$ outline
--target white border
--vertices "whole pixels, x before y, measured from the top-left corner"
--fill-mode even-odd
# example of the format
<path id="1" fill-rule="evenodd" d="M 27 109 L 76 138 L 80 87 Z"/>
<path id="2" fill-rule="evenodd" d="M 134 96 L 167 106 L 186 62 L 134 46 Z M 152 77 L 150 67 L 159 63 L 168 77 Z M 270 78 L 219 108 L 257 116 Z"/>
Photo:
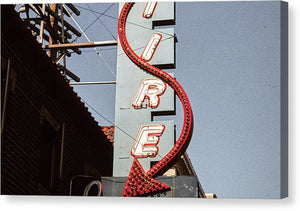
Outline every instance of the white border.
<path id="1" fill-rule="evenodd" d="M 213 200 L 193 199 L 167 199 L 157 198 L 154 200 L 150 198 L 141 199 L 127 198 L 117 198 L 113 197 L 101 198 L 69 197 L 58 197 L 6 196 L 0 196 L 0 206 L 1 210 L 29 210 L 33 211 L 42 209 L 43 211 L 52 210 L 70 210 L 74 211 L 91 210 L 101 210 L 105 209 L 112 210 L 123 210 L 139 211 L 142 207 L 143 211 L 152 210 L 183 210 L 181 211 L 190 210 L 210 210 L 208 211 L 220 210 L 224 211 L 228 210 L 232 211 L 262 210 L 270 210 L 274 211 L 281 210 L 287 210 L 291 211 L 299 209 L 300 205 L 299 180 L 300 176 L 299 172 L 300 154 L 300 128 L 300 115 L 296 108 L 300 108 L 300 99 L 295 97 L 300 95 L 300 70 L 299 58 L 300 54 L 300 46 L 299 42 L 300 32 L 299 26 L 300 20 L 300 0 L 286 0 L 289 4 L 289 197 L 282 200 L 266 200 L 222 199 Z M 19 1 L 15 2 L 4 0 L 0 4 L 8 4 L 24 2 L 38 2 L 36 1 Z M 81 0 L 80 2 L 99 2 L 101 1 Z M 112 0 L 103 0 L 100 2 L 112 2 Z M 51 2 L 62 2 L 60 1 L 48 1 Z M 62 1 L 66 3 L 71 1 Z M 213 0 L 205 0 L 208 1 L 215 1 Z"/>

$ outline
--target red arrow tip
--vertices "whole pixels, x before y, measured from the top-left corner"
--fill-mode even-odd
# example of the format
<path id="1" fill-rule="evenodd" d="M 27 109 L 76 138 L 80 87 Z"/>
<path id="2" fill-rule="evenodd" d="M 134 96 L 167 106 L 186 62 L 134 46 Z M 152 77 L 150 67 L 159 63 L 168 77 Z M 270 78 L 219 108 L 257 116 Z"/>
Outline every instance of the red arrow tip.
<path id="1" fill-rule="evenodd" d="M 154 179 L 147 174 L 142 167 L 137 158 L 134 158 L 134 160 L 127 180 L 122 196 L 128 197 L 131 196 L 144 196 L 157 193 L 163 191 L 169 190 L 170 188 L 169 186 L 164 184 L 159 181 Z"/>

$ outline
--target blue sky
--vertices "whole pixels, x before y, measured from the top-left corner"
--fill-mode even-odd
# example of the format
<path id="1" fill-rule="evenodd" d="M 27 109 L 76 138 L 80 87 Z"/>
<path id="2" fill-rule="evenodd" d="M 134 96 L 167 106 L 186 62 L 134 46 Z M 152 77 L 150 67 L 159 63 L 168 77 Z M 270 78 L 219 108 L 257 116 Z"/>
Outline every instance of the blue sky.
<path id="1" fill-rule="evenodd" d="M 176 46 L 176 62 L 175 76 L 186 91 L 192 104 L 195 122 L 193 138 L 187 151 L 205 192 L 214 192 L 221 198 L 278 198 L 280 184 L 279 166 L 280 140 L 279 95 L 280 85 L 279 40 L 280 36 L 279 25 L 279 11 L 276 3 L 226 2 L 195 2 L 191 3 L 177 3 L 175 32 L 178 38 Z M 106 81 L 115 80 L 114 74 L 116 69 L 117 51 L 115 47 L 98 48 L 101 55 L 97 55 L 93 49 L 83 49 L 82 55 L 78 56 L 73 54 L 71 58 L 67 58 L 67 67 L 80 77 L 82 81 Z M 89 27 L 85 32 L 92 41 L 111 40 L 117 37 L 117 26 L 118 4 L 76 4 L 81 11 L 81 16 L 76 18 L 82 29 Z M 111 125 L 114 119 L 115 85 L 95 85 L 91 86 L 76 86 L 74 90 L 91 106 L 90 110 L 100 125 Z M 174 118 L 178 126 L 182 125 L 182 113 L 178 104 L 177 114 Z M 99 20 L 89 26 L 106 8 L 110 8 Z M 76 42 L 86 42 L 83 36 Z M 92 9 L 94 13 L 83 8 Z M 103 119 L 101 115 L 110 121 Z"/>

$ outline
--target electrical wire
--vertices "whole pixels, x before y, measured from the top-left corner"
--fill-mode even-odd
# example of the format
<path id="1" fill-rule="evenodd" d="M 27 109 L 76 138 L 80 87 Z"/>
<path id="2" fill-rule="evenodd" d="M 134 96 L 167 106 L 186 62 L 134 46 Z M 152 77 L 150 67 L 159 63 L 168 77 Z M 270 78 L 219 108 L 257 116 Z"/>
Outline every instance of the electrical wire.
<path id="1" fill-rule="evenodd" d="M 133 51 L 136 51 L 142 49 L 146 47 L 146 45 L 143 46 L 138 48 L 133 49 Z M 117 49 L 116 47 L 114 48 L 101 49 L 102 51 L 109 50 L 115 50 Z M 87 51 L 82 51 L 82 53 L 85 53 L 94 52 L 94 50 L 85 50 Z M 165 41 L 173 38 L 174 37 L 170 37 L 168 38 L 163 39 L 159 42 L 163 42 Z M 117 57 L 126 54 L 123 52 L 118 54 L 117 53 Z M 74 53 L 76 52 L 72 52 L 70 53 Z"/>
<path id="2" fill-rule="evenodd" d="M 115 3 L 112 3 L 106 10 L 102 12 L 98 12 L 94 10 L 92 10 L 88 4 L 86 4 L 88 8 L 87 8 L 77 5 L 76 6 L 82 9 L 87 10 L 91 12 L 96 16 L 96 14 L 100 14 L 85 30 L 87 29 L 98 20 L 99 20 L 111 35 L 116 41 L 116 39 L 114 36 L 101 20 L 99 18 L 102 16 L 104 16 L 112 18 L 118 20 L 118 18 L 106 14 L 104 13 L 108 11 L 113 5 Z M 176 38 L 176 36 L 175 34 L 171 34 L 154 29 L 150 28 L 148 28 L 144 26 L 131 22 L 127 22 L 127 23 L 135 25 L 149 30 L 154 31 L 170 36 L 171 37 L 166 38 L 161 40 L 161 42 L 168 40 L 172 38 Z M 135 49 L 133 49 L 134 51 L 142 49 L 146 47 L 146 45 Z M 126 53 L 123 52 L 119 54 L 116 55 L 119 56 L 120 56 Z M 71 42 L 74 42 L 78 37 L 73 41 Z M 90 51 L 86 51 L 84 52 L 88 52 Z"/>
<path id="3" fill-rule="evenodd" d="M 112 125 L 116 128 L 117 128 L 126 135 L 134 141 L 136 140 L 136 139 L 124 130 L 115 124 L 110 120 L 103 115 L 89 104 L 82 98 L 81 99 L 83 102 L 85 104 L 92 110 L 101 117 Z M 164 158 L 161 155 L 157 154 L 160 158 Z"/>
<path id="4" fill-rule="evenodd" d="M 83 30 L 78 23 L 70 13 L 64 4 L 63 6 L 64 8 L 70 16 L 73 21 L 79 29 L 84 36 L 88 42 L 92 42 L 91 41 L 87 35 Z M 94 49 L 96 53 L 102 60 L 107 67 L 114 77 L 116 77 L 116 75 L 110 67 L 106 61 L 101 54 L 100 51 L 96 50 L 98 49 L 94 47 L 93 49 Z"/>
<path id="5" fill-rule="evenodd" d="M 83 30 L 74 18 L 70 15 L 72 19 L 86 39 L 90 42 L 92 42 L 91 41 L 86 34 L 86 30 L 92 26 L 98 19 L 102 24 L 104 26 L 114 39 L 116 39 L 114 36 L 100 19 L 101 16 L 104 16 L 112 18 L 118 20 L 118 18 L 108 15 L 104 13 L 109 10 L 113 5 L 115 3 L 113 3 L 103 12 L 98 12 L 93 10 L 87 5 L 89 7 L 87 10 L 87 8 L 76 5 L 78 7 L 89 11 L 93 13 L 97 18 L 91 23 Z M 108 122 L 116 128 L 117 128 L 135 142 L 135 138 L 131 136 L 131 135 L 121 128 L 113 123 L 112 121 L 107 118 L 99 112 L 89 104 L 82 98 L 81 98 L 84 103 L 92 110 L 98 115 Z M 153 31 L 154 31 L 170 36 L 167 38 L 160 41 L 162 42 L 168 40 L 175 37 L 175 34 L 171 34 L 154 29 L 150 28 L 131 22 L 127 22 L 127 23 Z M 116 77 L 116 76 L 101 55 L 99 51 L 95 48 L 94 47 L 94 51 L 102 58 L 106 65 L 114 76 Z M 133 50 L 138 50 L 146 47 L 147 46 L 143 46 L 135 49 Z M 157 154 L 160 158 L 164 158 L 161 155 Z M 119 56 L 125 53 L 123 53 L 116 55 Z M 99 16 L 95 15 L 97 14 L 101 14 Z"/>
<path id="6" fill-rule="evenodd" d="M 133 51 L 139 50 L 145 48 L 146 46 L 147 45 L 137 48 L 133 49 Z M 163 39 L 159 42 L 164 42 L 165 41 L 173 38 L 174 37 L 169 37 L 164 39 Z M 125 54 L 125 52 L 121 52 L 123 53 L 117 54 L 117 56 L 121 56 L 121 55 Z"/>
<path id="7" fill-rule="evenodd" d="M 117 39 L 109 29 L 103 22 L 100 18 L 102 15 L 103 17 L 103 14 L 107 12 L 115 3 L 112 3 L 103 13 L 98 16 L 97 16 L 95 12 L 92 11 L 92 12 L 97 18 L 84 30 L 86 30 L 98 20 L 104 27 L 112 37 L 113 39 L 117 40 Z M 89 9 L 91 9 L 89 5 L 87 4 L 86 4 Z"/>
<path id="8" fill-rule="evenodd" d="M 102 14 L 101 14 L 97 17 L 97 14 L 96 16 L 97 18 L 84 29 L 84 31 L 86 31 L 98 20 L 112 7 L 115 3 L 112 3 L 109 7 L 102 12 Z M 90 8 L 88 4 L 86 4 L 89 8 Z M 95 14 L 94 11 L 93 14 Z"/>
<path id="9" fill-rule="evenodd" d="M 136 23 L 127 21 L 126 23 L 134 25 L 145 29 L 157 32 L 163 34 L 173 37 L 175 37 L 175 35 L 174 34 L 170 34 L 159 30 L 157 29 L 150 28 L 140 25 Z M 78 7 L 82 9 L 86 10 L 99 14 L 103 14 L 103 16 L 111 18 L 117 20 L 120 18 L 116 17 L 102 13 L 91 9 L 80 6 L 77 4 L 76 3 L 76 7 Z"/>
<path id="10" fill-rule="evenodd" d="M 113 48 L 100 49 L 103 51 L 110 50 L 116 50 L 117 48 L 115 47 Z M 133 51 L 136 51 L 142 49 L 146 47 L 146 45 L 143 46 L 138 48 L 133 49 Z M 170 37 L 168 38 L 163 39 L 159 42 L 163 42 L 165 41 L 173 38 L 174 37 Z M 81 52 L 84 53 L 94 52 L 94 50 L 86 50 L 84 51 Z M 117 53 L 117 57 L 126 54 L 123 52 L 118 54 Z M 75 52 L 70 52 L 73 53 L 77 53 Z"/>
<path id="11" fill-rule="evenodd" d="M 96 16 L 96 19 L 89 24 L 83 31 L 86 32 L 98 19 L 101 23 L 105 28 L 112 36 L 116 41 L 115 35 L 114 37 L 113 35 L 109 30 L 106 25 L 102 22 L 100 18 L 116 3 L 112 3 L 109 7 L 104 10 L 98 17 L 94 11 L 91 12 Z M 72 43 L 78 39 L 80 37 L 76 37 L 73 41 L 71 41 Z M 89 7 L 91 9 L 89 5 L 87 4 L 86 3 L 87 7 Z"/>
<path id="12" fill-rule="evenodd" d="M 116 125 L 111 121 L 103 115 L 90 105 L 82 98 L 80 99 L 97 114 L 112 125 L 120 130 L 129 137 L 134 140 L 136 139 L 133 137 L 124 130 L 120 128 L 120 127 Z"/>

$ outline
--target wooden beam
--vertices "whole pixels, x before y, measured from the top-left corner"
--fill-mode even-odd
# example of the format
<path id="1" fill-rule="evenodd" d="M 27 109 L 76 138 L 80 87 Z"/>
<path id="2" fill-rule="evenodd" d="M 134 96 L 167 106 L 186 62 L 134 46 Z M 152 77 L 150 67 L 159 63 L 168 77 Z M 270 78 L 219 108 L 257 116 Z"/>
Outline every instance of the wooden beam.
<path id="1" fill-rule="evenodd" d="M 80 37 L 81 35 L 81 33 L 70 24 L 66 21 L 64 21 L 64 23 L 65 27 L 73 32 L 76 36 Z M 50 9 L 52 8 L 46 7 L 46 11 L 58 21 L 61 22 L 61 18 L 53 11 Z"/>
<path id="2" fill-rule="evenodd" d="M 100 47 L 109 46 L 113 46 L 117 45 L 117 41 L 116 40 L 112 40 L 110 41 L 98 41 L 94 42 L 76 43 L 72 43 L 58 44 L 46 45 L 42 46 L 42 48 L 47 49 L 55 49 L 72 48 L 83 48 Z"/>
<path id="3" fill-rule="evenodd" d="M 78 16 L 80 15 L 80 11 L 72 4 L 68 3 L 69 4 L 65 4 Z"/>
<path id="4" fill-rule="evenodd" d="M 78 82 L 70 83 L 70 85 L 96 85 L 111 84 L 116 84 L 116 81 L 100 81 L 96 82 Z"/>
<path id="5" fill-rule="evenodd" d="M 72 72 L 66 68 L 61 65 L 58 64 L 58 66 L 60 69 L 61 70 L 67 74 L 65 75 L 67 75 L 77 82 L 80 82 L 80 78 L 77 76 Z"/>

